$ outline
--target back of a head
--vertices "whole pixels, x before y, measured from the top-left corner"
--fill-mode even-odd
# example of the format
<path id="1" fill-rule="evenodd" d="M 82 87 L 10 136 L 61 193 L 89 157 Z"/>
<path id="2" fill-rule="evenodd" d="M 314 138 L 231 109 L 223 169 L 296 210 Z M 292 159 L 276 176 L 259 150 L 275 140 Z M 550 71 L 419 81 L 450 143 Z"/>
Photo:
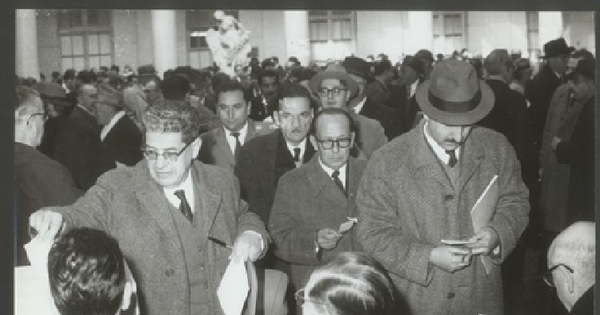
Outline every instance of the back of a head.
<path id="1" fill-rule="evenodd" d="M 548 255 L 548 262 L 554 265 L 564 264 L 572 268 L 578 281 L 577 285 L 583 287 L 587 287 L 595 283 L 595 222 L 581 221 L 574 223 L 559 234 L 551 244 Z"/>
<path id="2" fill-rule="evenodd" d="M 165 77 L 160 84 L 160 88 L 165 99 L 174 100 L 184 100 L 191 89 L 191 85 L 189 79 L 183 74 L 177 73 L 173 73 L 170 75 Z"/>
<path id="3" fill-rule="evenodd" d="M 248 96 L 242 84 L 236 80 L 234 80 L 230 78 L 226 80 L 222 81 L 220 85 L 217 86 L 216 91 L 215 91 L 217 96 L 222 93 L 226 92 L 241 91 L 244 95 L 245 102 L 246 101 L 248 101 Z"/>
<path id="4" fill-rule="evenodd" d="M 353 252 L 339 253 L 334 260 L 313 272 L 305 288 L 305 293 L 309 300 L 315 301 L 315 307 L 331 310 L 330 314 L 347 315 L 388 315 L 397 314 L 397 295 L 394 285 L 382 266 L 377 262 L 365 254 Z"/>
<path id="5" fill-rule="evenodd" d="M 512 66 L 512 59 L 506 49 L 495 49 L 485 58 L 484 63 L 484 67 L 486 71 L 489 75 L 498 75 L 506 73 Z"/>
<path id="6" fill-rule="evenodd" d="M 392 69 L 392 65 L 390 61 L 388 59 L 384 59 L 375 63 L 374 68 L 374 75 L 377 76 L 378 76 L 384 73 L 385 71 L 390 70 Z"/>
<path id="7" fill-rule="evenodd" d="M 117 313 L 122 302 L 126 279 L 123 255 L 116 240 L 102 231 L 85 228 L 76 228 L 61 236 L 51 248 L 48 259 L 48 271 L 51 291 L 55 304 L 61 315 L 113 315 Z"/>

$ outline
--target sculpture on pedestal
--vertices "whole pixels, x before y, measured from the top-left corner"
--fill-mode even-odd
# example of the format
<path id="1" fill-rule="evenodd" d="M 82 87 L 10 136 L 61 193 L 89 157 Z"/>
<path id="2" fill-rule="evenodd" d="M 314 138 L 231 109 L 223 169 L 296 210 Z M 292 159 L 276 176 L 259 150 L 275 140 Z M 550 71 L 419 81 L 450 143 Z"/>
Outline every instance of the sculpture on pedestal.
<path id="1" fill-rule="evenodd" d="M 244 66 L 248 65 L 249 61 L 248 55 L 251 51 L 251 47 L 249 41 L 249 31 L 231 15 L 227 15 L 222 11 L 219 10 L 214 13 L 214 17 L 219 21 L 218 30 L 210 29 L 206 32 L 206 41 L 212 53 L 214 62 L 219 66 L 221 72 L 225 73 L 232 77 L 235 76 L 235 66 L 239 65 Z"/>

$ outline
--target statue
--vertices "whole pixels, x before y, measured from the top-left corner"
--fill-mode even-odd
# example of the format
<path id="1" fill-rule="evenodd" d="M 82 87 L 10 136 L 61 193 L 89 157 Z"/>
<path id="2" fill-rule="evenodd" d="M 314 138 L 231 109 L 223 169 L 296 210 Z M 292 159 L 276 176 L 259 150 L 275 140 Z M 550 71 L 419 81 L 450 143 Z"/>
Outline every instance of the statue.
<path id="1" fill-rule="evenodd" d="M 232 15 L 226 15 L 222 10 L 218 10 L 213 14 L 219 23 L 218 30 L 210 29 L 206 32 L 206 40 L 213 56 L 213 60 L 219 67 L 221 72 L 225 73 L 232 77 L 235 76 L 235 66 L 239 65 L 246 66 L 249 62 L 248 55 L 252 49 L 249 43 L 249 32 Z"/>

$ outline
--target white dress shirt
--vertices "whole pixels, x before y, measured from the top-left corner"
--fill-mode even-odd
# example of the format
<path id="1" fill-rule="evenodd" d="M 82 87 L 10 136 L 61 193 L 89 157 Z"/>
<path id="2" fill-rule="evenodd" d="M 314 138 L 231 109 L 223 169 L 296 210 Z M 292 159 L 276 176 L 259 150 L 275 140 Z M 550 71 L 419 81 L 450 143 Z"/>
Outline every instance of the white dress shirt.
<path id="1" fill-rule="evenodd" d="M 193 183 L 192 179 L 191 170 L 189 170 L 186 179 L 178 186 L 174 188 L 163 188 L 163 192 L 168 200 L 175 208 L 179 209 L 181 201 L 175 194 L 175 191 L 179 190 L 183 190 L 186 198 L 193 214 L 195 211 L 195 197 Z"/>
<path id="2" fill-rule="evenodd" d="M 225 133 L 226 139 L 228 143 L 232 153 L 235 153 L 236 143 L 236 138 L 230 134 L 233 133 L 223 126 L 224 127 L 222 127 Z M 239 138 L 238 138 L 241 145 L 245 144 L 246 135 L 247 137 L 248 126 L 248 122 L 246 122 L 246 123 L 242 129 L 238 131 L 240 133 Z"/>
<path id="3" fill-rule="evenodd" d="M 427 129 L 428 122 L 425 122 L 424 127 L 423 126 L 424 130 L 425 137 L 427 141 L 432 148 L 434 152 L 439 159 L 446 164 L 449 164 L 450 156 L 450 155 L 445 152 L 445 149 L 440 146 L 433 138 L 429 133 L 428 128 Z M 461 147 L 457 147 L 459 148 L 455 149 L 455 154 L 458 161 L 459 159 L 460 154 L 461 150 Z"/>
<path id="4" fill-rule="evenodd" d="M 304 154 L 305 154 L 306 142 L 307 141 L 305 137 L 298 146 L 293 146 L 293 145 L 286 141 L 286 145 L 292 156 L 293 158 L 294 154 L 294 150 L 295 148 L 299 148 L 300 149 L 299 158 L 300 164 L 302 163 Z"/>
<path id="5" fill-rule="evenodd" d="M 346 163 L 338 169 L 339 173 L 338 177 L 343 185 L 344 189 L 346 189 L 347 165 L 347 163 Z M 329 167 L 322 163 L 321 159 L 319 157 L 318 161 L 323 170 L 327 173 L 331 180 L 333 181 L 333 179 L 332 175 L 335 170 Z"/>

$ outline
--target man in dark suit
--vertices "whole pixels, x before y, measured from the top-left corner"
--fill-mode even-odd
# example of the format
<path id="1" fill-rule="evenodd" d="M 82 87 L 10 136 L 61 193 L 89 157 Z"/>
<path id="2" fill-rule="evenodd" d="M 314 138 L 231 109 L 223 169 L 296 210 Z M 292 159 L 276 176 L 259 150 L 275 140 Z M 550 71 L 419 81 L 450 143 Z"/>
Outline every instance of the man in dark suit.
<path id="1" fill-rule="evenodd" d="M 103 127 L 101 131 L 100 136 L 105 152 L 119 165 L 133 166 L 142 159 L 142 153 L 140 149 L 142 142 L 142 135 L 140 130 L 124 111 L 123 93 L 106 84 L 98 85 L 98 98 L 96 104 L 96 110 L 99 124 Z"/>
<path id="2" fill-rule="evenodd" d="M 201 135 L 203 145 L 198 156 L 199 160 L 207 164 L 212 164 L 233 170 L 235 165 L 237 152 L 247 141 L 260 134 L 265 134 L 272 131 L 267 124 L 257 124 L 248 117 L 250 110 L 250 104 L 245 97 L 243 86 L 239 82 L 230 79 L 219 85 L 217 108 L 217 114 L 222 124 L 221 127 L 211 130 Z"/>
<path id="3" fill-rule="evenodd" d="M 65 125 L 58 134 L 55 143 L 55 159 L 65 166 L 73 176 L 76 184 L 79 189 L 86 190 L 93 185 L 98 177 L 106 171 L 115 167 L 114 161 L 109 158 L 102 148 L 102 144 L 100 140 L 100 127 L 96 119 L 95 106 L 97 95 L 97 90 L 95 86 L 90 84 L 85 84 L 80 87 L 78 97 L 78 103 L 71 113 Z"/>
<path id="4" fill-rule="evenodd" d="M 249 115 L 250 119 L 257 121 L 263 121 L 266 119 L 272 119 L 272 114 L 277 106 L 277 90 L 279 86 L 279 77 L 278 73 L 272 70 L 261 70 L 258 76 L 258 80 L 260 91 L 260 95 L 254 96 L 251 101 L 251 106 Z"/>
<path id="5" fill-rule="evenodd" d="M 385 134 L 388 139 L 393 139 L 401 133 L 402 127 L 399 112 L 385 105 L 382 102 L 372 98 L 366 94 L 367 90 L 367 83 L 370 78 L 369 69 L 369 64 L 363 59 L 356 57 L 346 57 L 342 65 L 348 73 L 348 74 L 358 85 L 359 91 L 357 96 L 350 100 L 349 105 L 352 112 L 378 121 L 385 130 Z M 384 87 L 386 85 L 380 82 Z"/>
<path id="6" fill-rule="evenodd" d="M 389 83 L 391 82 L 393 75 L 393 68 L 391 62 L 387 59 L 375 62 L 373 66 L 373 79 L 367 85 L 365 89 L 365 94 L 370 100 L 383 105 L 389 106 L 390 96 L 391 98 L 391 92 L 389 89 Z M 352 72 L 345 66 L 350 73 Z M 348 60 L 348 56 L 345 61 Z"/>
<path id="7" fill-rule="evenodd" d="M 538 148 L 538 153 L 541 145 L 548 110 L 550 102 L 555 91 L 561 84 L 566 83 L 564 75 L 567 69 L 569 60 L 569 56 L 573 49 L 568 47 L 563 37 L 548 42 L 543 46 L 546 63 L 536 76 L 529 82 L 525 89 L 525 96 L 530 101 L 531 105 L 529 109 L 534 129 L 534 139 Z"/>
<path id="8" fill-rule="evenodd" d="M 17 220 L 16 229 L 17 252 L 16 265 L 28 265 L 28 259 L 23 247 L 29 240 L 28 229 L 28 219 L 30 215 L 41 207 L 48 206 L 70 205 L 83 193 L 76 186 L 70 174 L 64 166 L 35 149 L 40 144 L 44 129 L 44 120 L 46 116 L 41 99 L 34 90 L 24 87 L 19 87 L 17 91 L 17 106 L 15 106 L 15 184 L 16 188 L 15 201 L 15 211 Z"/>
<path id="9" fill-rule="evenodd" d="M 201 315 L 223 315 L 217 296 L 217 288 L 230 259 L 236 262 L 257 260 L 267 249 L 268 236 L 263 223 L 257 215 L 247 211 L 247 204 L 239 198 L 239 186 L 231 171 L 194 161 L 202 143 L 198 136 L 201 128 L 199 114 L 183 100 L 159 100 L 146 109 L 143 118 L 145 133 L 144 160 L 132 167 L 121 167 L 105 173 L 89 191 L 70 207 L 43 208 L 30 216 L 30 222 L 42 241 L 53 240 L 63 224 L 66 228 L 87 227 L 102 230 L 116 239 L 128 262 L 139 289 L 140 310 L 142 314 Z"/>
<path id="10" fill-rule="evenodd" d="M 310 142 L 317 148 L 318 153 L 306 164 L 283 175 L 278 184 L 268 227 L 275 245 L 275 255 L 291 264 L 290 282 L 295 289 L 303 287 L 310 273 L 319 266 L 328 263 L 338 252 L 351 251 L 360 251 L 351 221 L 355 218 L 355 200 L 358 185 L 367 162 L 350 157 L 350 150 L 355 138 L 355 130 L 350 113 L 339 108 L 324 108 L 316 114 L 311 126 Z"/>
<path id="11" fill-rule="evenodd" d="M 414 96 L 417 88 L 424 80 L 424 65 L 421 59 L 411 56 L 406 56 L 401 64 L 399 72 L 399 84 L 392 89 L 391 102 L 391 107 L 399 111 L 401 119 L 402 133 L 408 132 L 416 124 L 417 114 L 420 110 Z"/>

